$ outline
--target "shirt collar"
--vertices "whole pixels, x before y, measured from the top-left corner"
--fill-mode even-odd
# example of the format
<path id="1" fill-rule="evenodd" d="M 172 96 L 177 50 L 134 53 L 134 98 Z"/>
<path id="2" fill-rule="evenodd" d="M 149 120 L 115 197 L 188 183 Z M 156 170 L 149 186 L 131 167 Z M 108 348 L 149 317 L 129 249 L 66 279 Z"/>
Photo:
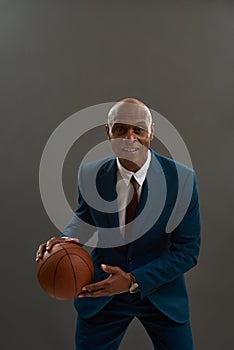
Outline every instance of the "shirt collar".
<path id="1" fill-rule="evenodd" d="M 120 162 L 118 157 L 116 158 L 117 162 L 117 166 L 118 170 L 126 185 L 128 186 L 131 178 L 133 176 L 140 186 L 142 186 L 144 181 L 150 164 L 151 158 L 151 154 L 150 150 L 148 150 L 147 159 L 143 165 L 137 172 L 133 172 L 128 170 L 122 166 Z"/>

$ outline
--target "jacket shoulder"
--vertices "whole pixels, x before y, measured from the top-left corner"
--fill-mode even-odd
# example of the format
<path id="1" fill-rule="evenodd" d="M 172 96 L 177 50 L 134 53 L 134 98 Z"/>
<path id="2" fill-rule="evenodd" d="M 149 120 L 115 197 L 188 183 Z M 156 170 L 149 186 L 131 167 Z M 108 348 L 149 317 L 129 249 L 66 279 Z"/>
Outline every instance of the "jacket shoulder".
<path id="1" fill-rule="evenodd" d="M 192 168 L 173 159 L 162 155 L 158 153 L 151 149 L 153 157 L 156 157 L 159 162 L 161 166 L 164 171 L 169 171 L 173 169 L 180 173 L 184 173 L 186 175 L 193 174 L 194 172 L 193 168 Z"/>
<path id="2" fill-rule="evenodd" d="M 105 170 L 107 170 L 115 164 L 115 158 L 113 155 L 112 157 L 108 157 L 104 158 L 91 162 L 83 164 L 80 167 L 80 171 L 87 173 L 95 171 L 98 171 L 102 169 Z"/>

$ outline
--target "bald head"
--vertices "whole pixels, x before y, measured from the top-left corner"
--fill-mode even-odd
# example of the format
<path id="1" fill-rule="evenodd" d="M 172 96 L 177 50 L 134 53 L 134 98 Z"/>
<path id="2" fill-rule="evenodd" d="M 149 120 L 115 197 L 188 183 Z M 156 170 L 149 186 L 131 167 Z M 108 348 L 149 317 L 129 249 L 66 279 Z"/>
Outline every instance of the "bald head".
<path id="1" fill-rule="evenodd" d="M 141 101 L 137 99 L 133 98 L 124 98 L 119 101 L 113 105 L 108 114 L 108 118 L 107 122 L 110 130 L 115 123 L 122 123 L 135 125 L 140 123 L 145 122 L 146 125 L 149 132 L 151 131 L 152 121 L 152 117 L 149 108 Z"/>

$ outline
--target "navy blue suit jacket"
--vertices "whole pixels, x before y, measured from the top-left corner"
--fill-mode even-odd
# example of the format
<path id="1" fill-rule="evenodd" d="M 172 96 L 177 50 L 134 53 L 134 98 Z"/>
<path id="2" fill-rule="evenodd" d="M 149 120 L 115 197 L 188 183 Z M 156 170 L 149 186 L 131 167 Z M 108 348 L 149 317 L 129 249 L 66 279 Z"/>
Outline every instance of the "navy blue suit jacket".
<path id="1" fill-rule="evenodd" d="M 140 286 L 140 294 L 141 298 L 147 297 L 155 306 L 172 319 L 178 322 L 186 322 L 189 317 L 189 309 L 187 291 L 183 274 L 197 264 L 200 244 L 200 217 L 197 186 L 194 171 L 186 166 L 158 154 L 151 150 L 152 156 L 146 179 L 143 185 L 142 192 L 138 208 L 139 220 L 133 223 L 132 237 L 125 243 L 119 229 L 116 186 L 116 176 L 117 166 L 115 156 L 87 164 L 81 167 L 79 175 L 78 186 L 79 196 L 77 213 L 63 232 L 61 236 L 78 237 L 84 245 L 97 230 L 98 234 L 98 244 L 91 254 L 95 270 L 93 282 L 101 281 L 109 276 L 101 270 L 101 263 L 113 266 L 118 266 L 127 272 L 132 272 Z M 104 307 L 114 296 L 109 297 L 87 298 L 75 299 L 75 306 L 79 314 L 86 318 L 92 316 Z M 97 209 L 92 203 L 92 198 L 87 201 L 85 194 L 89 193 L 94 180 L 98 195 L 105 200 L 102 208 Z M 108 203 L 112 203 L 115 210 L 106 210 Z"/>

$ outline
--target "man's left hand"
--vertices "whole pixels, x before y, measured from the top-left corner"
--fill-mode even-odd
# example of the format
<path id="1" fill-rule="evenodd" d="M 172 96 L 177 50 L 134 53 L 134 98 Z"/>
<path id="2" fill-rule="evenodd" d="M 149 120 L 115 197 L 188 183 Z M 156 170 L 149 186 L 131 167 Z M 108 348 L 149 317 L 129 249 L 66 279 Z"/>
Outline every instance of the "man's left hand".
<path id="1" fill-rule="evenodd" d="M 120 294 L 128 291 L 131 283 L 131 277 L 130 273 L 127 273 L 119 267 L 115 266 L 109 266 L 102 263 L 101 267 L 103 271 L 109 273 L 108 278 L 102 281 L 84 286 L 81 292 L 78 296 L 78 298 L 87 297 L 91 297 L 110 296 L 116 294 Z"/>

